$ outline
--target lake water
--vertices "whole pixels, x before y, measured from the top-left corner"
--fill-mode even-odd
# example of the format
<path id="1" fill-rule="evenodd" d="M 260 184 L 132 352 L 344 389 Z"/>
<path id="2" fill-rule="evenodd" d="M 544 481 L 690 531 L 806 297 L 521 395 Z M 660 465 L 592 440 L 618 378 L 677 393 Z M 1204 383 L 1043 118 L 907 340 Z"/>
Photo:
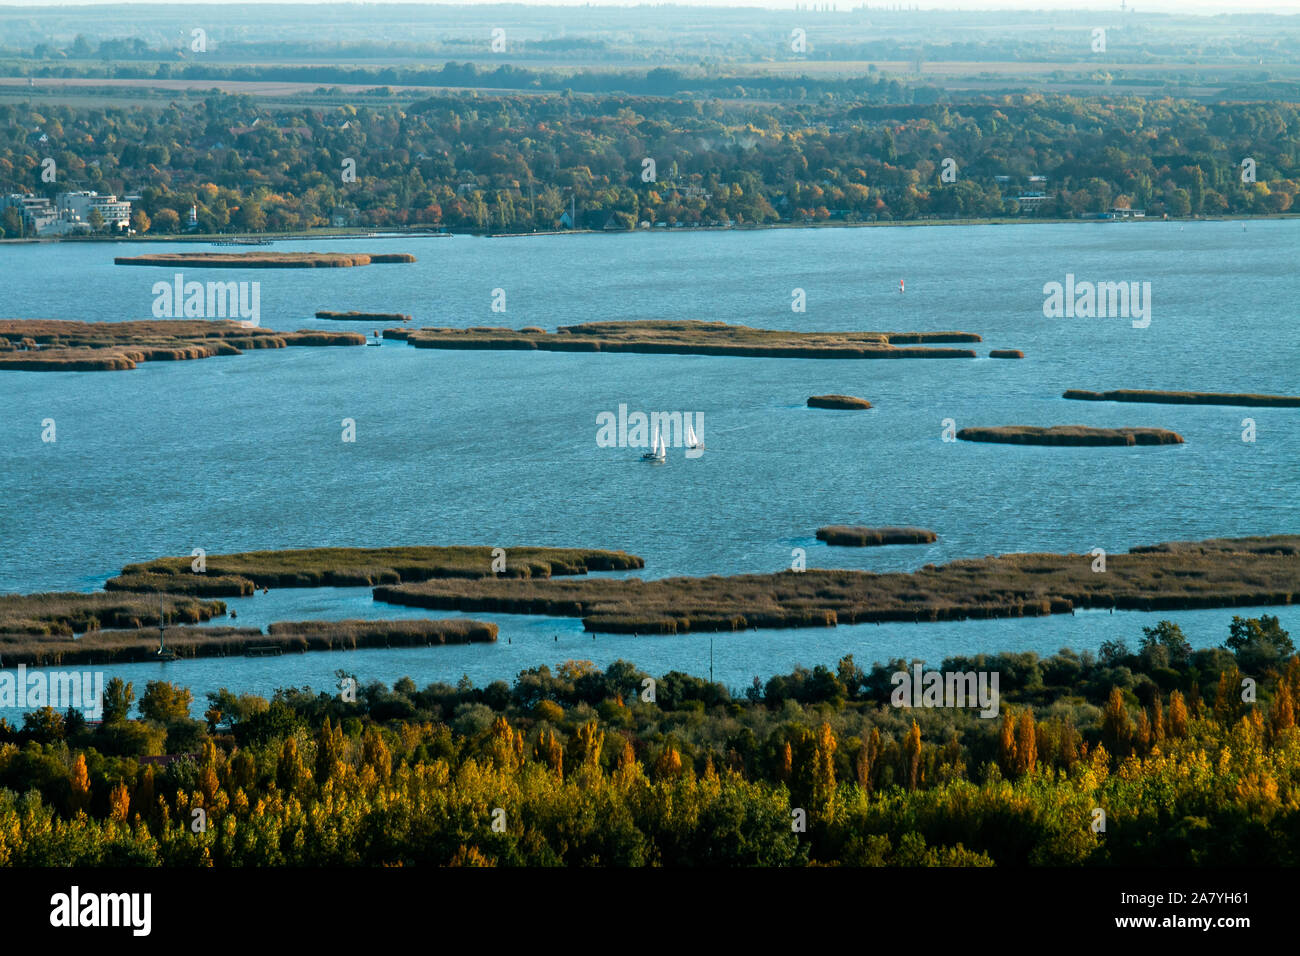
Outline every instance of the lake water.
<path id="1" fill-rule="evenodd" d="M 475 543 L 623 548 L 646 558 L 645 576 L 775 571 L 790 566 L 792 549 L 806 548 L 808 566 L 892 570 L 1010 551 L 1114 551 L 1165 540 L 1296 532 L 1300 410 L 1065 402 L 1063 389 L 1146 388 L 1296 393 L 1300 352 L 1300 220 L 1236 222 L 1064 224 L 651 233 L 510 238 L 369 239 L 324 243 L 275 243 L 274 250 L 412 251 L 418 263 L 329 270 L 191 270 L 186 279 L 261 282 L 261 325 L 278 329 L 383 327 L 311 319 L 317 309 L 407 312 L 419 325 L 545 327 L 602 319 L 706 319 L 793 330 L 965 330 L 983 335 L 979 349 L 1021 348 L 1027 359 L 863 361 L 419 350 L 392 341 L 379 348 L 294 348 L 106 373 L 0 373 L 0 592 L 95 589 L 127 563 L 164 555 L 297 547 Z M 583 635 L 578 621 L 476 614 L 503 625 L 498 645 L 121 666 L 123 675 L 164 675 L 201 693 L 222 685 L 265 693 L 282 684 L 323 686 L 340 666 L 367 680 L 511 679 L 521 668 L 576 657 L 708 674 L 709 635 L 645 638 Z M 1000 650 L 1092 649 L 1115 635 L 1136 644 L 1142 625 L 1172 615 L 1201 647 L 1222 642 L 1233 610 L 745 633 L 714 636 L 714 675 L 732 684 L 853 653 L 860 662 Z M 113 255 L 210 248 L 204 245 L 72 244 L 0 245 L 4 317 L 121 320 L 151 317 L 154 284 L 178 270 L 113 266 Z M 943 442 L 944 419 L 957 425 L 1066 424 L 1166 427 L 1183 434 L 1186 445 L 1152 448 L 1041 448 Z M 663 466 L 639 463 L 640 448 L 598 448 L 596 416 L 628 410 L 703 412 L 705 453 L 693 461 L 674 448 Z M 1141 330 L 1124 318 L 1044 319 L 1043 286 L 1070 273 L 1079 281 L 1150 282 L 1153 321 Z M 373 604 L 366 589 L 286 590 L 233 603 L 243 624 L 315 617 L 423 616 L 425 612 Z M 828 523 L 913 524 L 939 533 L 933 546 L 829 549 L 812 536 Z M 834 392 L 866 396 L 876 408 L 848 414 L 805 408 L 807 395 Z M 43 419 L 56 420 L 57 443 L 41 442 Z M 356 442 L 341 441 L 343 418 L 356 420 Z M 1300 632 L 1300 614 L 1279 607 L 1284 624 Z M 791 311 L 793 289 L 806 291 L 806 312 Z M 1255 420 L 1256 442 L 1243 442 L 1243 418 Z M 505 314 L 491 311 L 496 289 L 505 290 Z"/>

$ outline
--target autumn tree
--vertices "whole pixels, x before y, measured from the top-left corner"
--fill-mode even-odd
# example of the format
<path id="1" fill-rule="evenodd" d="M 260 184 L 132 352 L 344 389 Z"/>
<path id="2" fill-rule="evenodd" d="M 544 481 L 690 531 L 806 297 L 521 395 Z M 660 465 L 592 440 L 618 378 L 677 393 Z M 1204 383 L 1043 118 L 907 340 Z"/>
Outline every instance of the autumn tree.
<path id="1" fill-rule="evenodd" d="M 1166 720 L 1166 736 L 1173 738 L 1182 738 L 1187 735 L 1189 724 L 1189 713 L 1182 694 L 1178 691 L 1173 691 L 1170 696 L 1169 705 Z"/>
<path id="2" fill-rule="evenodd" d="M 1111 754 L 1122 759 L 1130 754 L 1134 735 L 1134 726 L 1125 703 L 1122 691 L 1117 687 L 1112 688 L 1102 714 L 1101 731 L 1102 743 Z"/>
<path id="3" fill-rule="evenodd" d="M 1018 775 L 1028 774 L 1034 771 L 1037 761 L 1037 743 L 1034 718 L 1031 709 L 1025 709 L 1020 715 L 1017 723 L 1016 734 L 1015 768 Z"/>
<path id="4" fill-rule="evenodd" d="M 920 762 L 922 746 L 920 728 L 914 719 L 911 728 L 905 738 L 903 750 L 905 766 L 905 775 L 909 790 L 916 790 L 920 782 Z"/>
<path id="5" fill-rule="evenodd" d="M 84 754 L 78 753 L 74 760 L 69 775 L 70 797 L 69 802 L 73 812 L 82 812 L 88 809 L 90 801 L 90 781 Z"/>
<path id="6" fill-rule="evenodd" d="M 828 722 L 822 722 L 815 737 L 812 760 L 811 791 L 814 804 L 821 809 L 829 804 L 835 794 L 836 784 L 834 757 L 838 744 L 832 729 Z"/>

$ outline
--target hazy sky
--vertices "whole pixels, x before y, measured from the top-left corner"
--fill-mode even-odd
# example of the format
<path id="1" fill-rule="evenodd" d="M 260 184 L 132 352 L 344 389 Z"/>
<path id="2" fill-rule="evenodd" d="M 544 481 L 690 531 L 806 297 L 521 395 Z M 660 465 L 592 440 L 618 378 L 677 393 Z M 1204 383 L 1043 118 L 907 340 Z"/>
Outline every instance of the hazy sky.
<path id="1" fill-rule="evenodd" d="M 868 8 L 900 6 L 928 9 L 995 10 L 1119 10 L 1121 0 L 931 0 L 915 0 L 909 3 L 868 2 Z M 1126 0 L 1130 8 L 1148 12 L 1189 13 L 1212 15 L 1227 13 L 1271 13 L 1300 14 L 1300 0 Z M 691 6 L 764 7 L 774 9 L 788 9 L 798 6 L 818 5 L 789 0 L 682 0 L 674 5 Z M 68 6 L 152 2 L 158 0 L 0 0 L 0 6 Z M 511 0 L 532 5 L 588 6 L 585 0 Z M 356 0 L 241 0 L 245 3 L 272 2 L 283 3 L 356 2 Z M 837 9 L 846 10 L 860 5 L 861 0 L 839 0 Z M 662 5 L 612 1 L 593 5 L 612 6 Z M 177 5 L 196 3 L 229 3 L 233 0 L 181 0 Z M 457 0 L 457 4 L 499 3 L 503 0 Z M 426 3 L 430 0 L 384 0 L 384 2 Z"/>

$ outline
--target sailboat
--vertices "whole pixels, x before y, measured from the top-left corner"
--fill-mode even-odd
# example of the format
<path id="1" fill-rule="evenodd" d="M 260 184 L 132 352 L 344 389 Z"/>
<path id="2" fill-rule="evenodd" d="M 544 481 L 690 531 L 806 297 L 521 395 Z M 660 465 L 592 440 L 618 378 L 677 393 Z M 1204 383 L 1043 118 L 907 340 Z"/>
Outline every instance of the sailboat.
<path id="1" fill-rule="evenodd" d="M 656 427 L 652 444 L 651 450 L 645 453 L 641 456 L 641 460 L 646 461 L 662 462 L 666 461 L 666 445 L 661 434 Z"/>
<path id="2" fill-rule="evenodd" d="M 689 420 L 686 425 L 686 432 L 685 436 L 686 448 L 689 450 L 703 449 L 704 445 L 697 437 Z"/>

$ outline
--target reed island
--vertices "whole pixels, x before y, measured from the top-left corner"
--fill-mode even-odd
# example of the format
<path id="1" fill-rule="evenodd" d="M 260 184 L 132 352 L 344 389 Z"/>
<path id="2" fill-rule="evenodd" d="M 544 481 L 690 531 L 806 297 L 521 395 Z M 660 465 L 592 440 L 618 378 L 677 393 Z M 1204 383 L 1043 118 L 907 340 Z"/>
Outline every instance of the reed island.
<path id="1" fill-rule="evenodd" d="M 1169 610 L 1290 604 L 1300 596 L 1300 535 L 1157 544 L 1107 556 L 1106 573 L 1094 573 L 1092 554 L 1011 554 L 926 566 L 918 571 L 879 574 L 839 570 L 784 571 L 772 574 L 642 579 L 539 580 L 447 579 L 375 588 L 376 600 L 414 607 L 473 612 L 540 614 L 580 618 L 589 632 L 656 634 L 772 628 L 823 627 L 862 622 L 955 620 L 1073 613 L 1077 609 Z"/>
<path id="2" fill-rule="evenodd" d="M 922 544 L 935 542 L 938 538 L 935 532 L 924 529 L 909 527 L 876 527 L 833 525 L 819 528 L 816 532 L 816 539 L 829 545 L 859 547 L 899 544 Z"/>
<path id="3" fill-rule="evenodd" d="M 1166 404 L 1211 405 L 1261 407 L 1300 407 L 1300 396 L 1291 396 L 1245 393 L 1223 393 L 1188 391 L 1169 391 L 1124 389 L 1099 392 L 1076 389 L 1065 390 L 1062 397 L 1071 400 Z"/>
<path id="4" fill-rule="evenodd" d="M 419 582 L 436 578 L 548 578 L 552 576 L 583 575 L 593 571 L 623 571 L 644 568 L 644 559 L 622 551 L 535 547 L 445 546 L 370 548 L 322 548 L 205 555 L 202 573 L 194 571 L 194 557 L 167 557 L 126 566 L 118 576 L 106 581 L 106 591 L 242 597 L 264 587 L 348 587 Z"/>
<path id="5" fill-rule="evenodd" d="M 1015 425 L 1017 426 L 963 428 L 955 436 L 962 441 L 1051 446 L 1120 446 L 1181 444 L 1185 441 L 1177 432 L 1156 428 L 1101 428 L 1077 425 L 1066 425 L 1046 427 Z"/>
<path id="6" fill-rule="evenodd" d="M 498 625 L 463 618 L 443 619 L 278 622 L 270 624 L 265 635 L 259 628 L 166 626 L 117 630 L 92 630 L 77 637 L 0 634 L 0 659 L 5 667 L 117 663 L 214 657 L 245 656 L 279 656 L 286 653 L 373 648 L 412 647 L 491 642 L 497 640 Z"/>
<path id="7" fill-rule="evenodd" d="M 396 313 L 348 311 L 347 312 L 322 310 L 315 312 L 315 318 L 327 320 L 342 321 L 391 322 L 391 321 L 408 322 L 412 320 L 412 315 Z"/>
<path id="8" fill-rule="evenodd" d="M 386 329 L 384 337 L 403 340 L 418 348 L 446 349 L 521 350 L 576 352 L 626 352 L 660 354 L 692 354 L 749 357 L 840 359 L 976 358 L 975 350 L 940 345 L 978 343 L 982 337 L 970 332 L 804 332 L 760 329 L 720 322 L 656 320 L 594 322 L 558 327 L 553 334 L 533 327 L 518 330 L 492 327 L 452 328 Z"/>
<path id="9" fill-rule="evenodd" d="M 127 257 L 114 257 L 114 263 L 118 265 L 199 268 L 330 268 L 352 267 L 389 263 L 412 263 L 416 261 L 414 255 L 402 253 L 339 253 L 250 251 L 242 253 L 184 252 L 172 253 L 158 253 Z"/>
<path id="10" fill-rule="evenodd" d="M 135 369 L 139 363 L 151 361 L 175 361 L 239 355 L 249 350 L 295 346 L 349 346 L 365 344 L 365 336 L 357 332 L 306 330 L 283 332 L 248 326 L 232 320 L 153 320 L 118 322 L 85 322 L 65 320 L 10 320 L 0 320 L 0 370 L 47 371 L 114 371 Z"/>
<path id="11" fill-rule="evenodd" d="M 844 410 L 860 410 L 873 408 L 870 401 L 859 397 L 835 394 L 811 396 L 807 399 L 807 407 L 814 408 Z"/>

